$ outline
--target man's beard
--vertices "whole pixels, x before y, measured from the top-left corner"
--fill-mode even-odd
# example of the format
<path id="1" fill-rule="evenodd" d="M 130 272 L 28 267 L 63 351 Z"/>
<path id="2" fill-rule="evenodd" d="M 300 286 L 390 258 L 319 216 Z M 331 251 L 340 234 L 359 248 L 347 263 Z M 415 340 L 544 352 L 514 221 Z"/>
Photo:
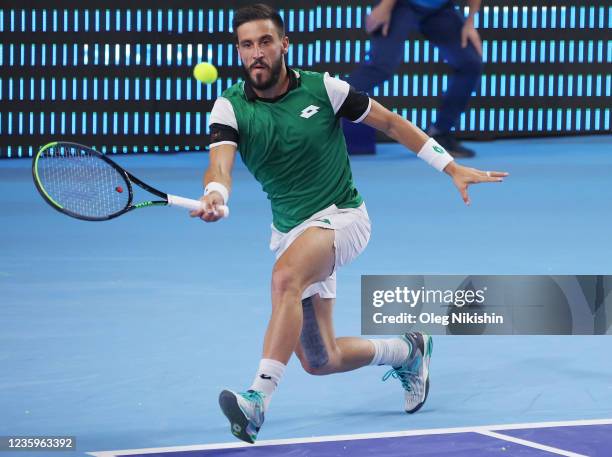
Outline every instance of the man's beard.
<path id="1" fill-rule="evenodd" d="M 263 91 L 267 90 L 276 85 L 280 78 L 282 68 L 283 60 L 282 54 L 277 61 L 273 62 L 270 73 L 270 77 L 265 81 L 259 83 L 252 77 L 250 72 L 243 65 L 242 69 L 245 77 L 254 88 L 258 90 Z M 258 64 L 268 66 L 262 62 L 258 62 Z"/>

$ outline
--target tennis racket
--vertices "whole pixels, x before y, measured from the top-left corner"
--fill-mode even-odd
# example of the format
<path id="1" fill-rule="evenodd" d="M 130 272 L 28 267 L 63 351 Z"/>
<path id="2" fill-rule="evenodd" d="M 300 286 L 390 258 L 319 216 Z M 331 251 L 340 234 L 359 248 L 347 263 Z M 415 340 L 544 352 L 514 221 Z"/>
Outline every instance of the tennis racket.
<path id="1" fill-rule="evenodd" d="M 143 182 L 125 170 L 109 158 L 97 151 L 79 144 L 67 142 L 52 142 L 41 148 L 33 159 L 32 171 L 35 184 L 43 199 L 55 209 L 69 216 L 88 221 L 103 221 L 113 219 L 134 209 L 155 206 L 176 206 L 192 210 L 200 209 L 202 205 L 200 201 L 164 193 Z M 133 203 L 133 192 L 132 183 L 161 199 Z M 224 205 L 217 208 L 225 218 L 229 215 L 229 208 Z"/>

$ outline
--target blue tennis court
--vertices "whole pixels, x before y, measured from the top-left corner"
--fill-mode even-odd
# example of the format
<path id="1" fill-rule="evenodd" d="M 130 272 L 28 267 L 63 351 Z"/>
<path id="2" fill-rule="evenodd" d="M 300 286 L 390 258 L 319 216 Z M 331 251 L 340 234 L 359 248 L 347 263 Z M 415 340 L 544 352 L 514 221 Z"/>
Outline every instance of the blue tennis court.
<path id="1" fill-rule="evenodd" d="M 328 457 L 345 455 L 360 456 L 375 456 L 379 455 L 394 456 L 416 455 L 429 456 L 449 455 L 458 456 L 487 456 L 492 455 L 515 456 L 544 456 L 559 455 L 575 457 L 586 456 L 607 456 L 612 445 L 612 420 L 557 423 L 518 424 L 506 426 L 421 430 L 406 432 L 337 436 L 289 440 L 279 440 L 260 443 L 254 446 L 242 444 L 225 444 L 201 446 L 187 446 L 174 448 L 103 452 L 91 453 L 96 457 L 111 457 L 132 456 L 161 457 L 254 456 L 283 456 L 290 455 Z"/>
<path id="2" fill-rule="evenodd" d="M 405 415 L 400 385 L 380 381 L 385 368 L 371 367 L 326 377 L 311 377 L 293 359 L 270 407 L 256 447 L 235 442 L 217 405 L 217 394 L 224 388 L 241 389 L 250 381 L 260 357 L 262 339 L 270 310 L 269 286 L 273 257 L 268 248 L 271 213 L 265 195 L 240 161 L 235 166 L 230 219 L 208 225 L 189 218 L 184 211 L 170 208 L 147 208 L 105 223 L 81 222 L 54 211 L 40 198 L 32 182 L 29 160 L 0 161 L 1 224 L 0 268 L 0 435 L 76 435 L 78 451 L 51 455 L 162 455 L 167 456 L 294 455 L 315 456 L 348 455 L 521 455 L 612 455 L 612 339 L 605 336 L 439 336 L 432 360 L 430 397 L 420 413 Z M 464 165 L 511 172 L 504 184 L 471 187 L 472 207 L 466 208 L 449 180 L 395 145 L 380 145 L 378 155 L 351 158 L 357 188 L 364 197 L 373 223 L 372 239 L 364 254 L 339 272 L 335 322 L 338 335 L 358 335 L 360 328 L 360 275 L 373 274 L 610 274 L 612 209 L 612 136 L 511 140 L 473 144 L 479 155 Z M 200 152 L 171 155 L 127 155 L 116 160 L 139 178 L 172 193 L 198 198 L 208 156 Z M 18 452 L 23 457 L 47 454 Z"/>

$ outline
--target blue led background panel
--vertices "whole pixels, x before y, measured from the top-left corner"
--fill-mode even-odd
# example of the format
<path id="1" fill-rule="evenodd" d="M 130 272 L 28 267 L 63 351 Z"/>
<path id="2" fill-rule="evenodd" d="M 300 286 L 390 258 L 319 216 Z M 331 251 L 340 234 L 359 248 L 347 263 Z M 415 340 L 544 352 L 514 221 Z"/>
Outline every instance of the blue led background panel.
<path id="1" fill-rule="evenodd" d="M 208 142 L 207 120 L 215 98 L 241 78 L 240 61 L 234 46 L 231 24 L 235 7 L 248 2 L 186 1 L 161 2 L 145 1 L 57 1 L 34 6 L 12 0 L 4 0 L 0 6 L 0 157 L 30 157 L 38 147 L 56 138 L 89 144 L 107 153 L 203 150 Z M 483 138 L 604 133 L 610 131 L 612 41 L 611 36 L 612 6 L 607 2 L 574 1 L 485 2 L 475 23 L 483 39 L 485 70 L 479 87 L 457 128 L 463 138 Z M 342 1 L 315 2 L 294 0 L 275 4 L 281 11 L 292 44 L 287 58 L 290 65 L 329 73 L 342 77 L 367 58 L 370 42 L 362 27 L 374 2 Z M 370 93 L 381 103 L 423 128 L 435 120 L 440 95 L 446 90 L 450 74 L 435 47 L 416 33 L 408 35 L 403 51 L 403 61 L 393 77 Z M 220 77 L 213 85 L 203 85 L 192 78 L 192 66 L 201 61 L 210 61 L 218 67 Z"/>

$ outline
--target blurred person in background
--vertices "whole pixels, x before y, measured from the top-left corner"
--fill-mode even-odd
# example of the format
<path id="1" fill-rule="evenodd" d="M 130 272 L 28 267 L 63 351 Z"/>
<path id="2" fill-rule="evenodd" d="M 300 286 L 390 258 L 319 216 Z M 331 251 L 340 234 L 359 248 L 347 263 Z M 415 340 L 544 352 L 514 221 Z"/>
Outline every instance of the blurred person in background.
<path id="1" fill-rule="evenodd" d="M 364 62 L 351 73 L 347 81 L 358 91 L 369 91 L 375 86 L 391 78 L 401 62 L 406 38 L 410 32 L 417 30 L 434 45 L 438 47 L 441 56 L 455 72 L 449 79 L 448 88 L 444 94 L 437 112 L 437 121 L 428 128 L 427 133 L 456 158 L 472 158 L 476 153 L 458 142 L 452 130 L 457 123 L 461 114 L 465 110 L 472 93 L 476 88 L 483 69 L 481 39 L 474 25 L 474 18 L 480 8 L 481 0 L 468 0 L 469 13 L 466 19 L 455 9 L 455 3 L 451 0 L 382 0 L 372 10 L 366 21 L 366 32 L 371 35 L 371 48 L 368 61 Z M 364 126 L 351 126 L 349 132 L 369 128 Z M 349 134 L 349 148 L 351 143 Z"/>

